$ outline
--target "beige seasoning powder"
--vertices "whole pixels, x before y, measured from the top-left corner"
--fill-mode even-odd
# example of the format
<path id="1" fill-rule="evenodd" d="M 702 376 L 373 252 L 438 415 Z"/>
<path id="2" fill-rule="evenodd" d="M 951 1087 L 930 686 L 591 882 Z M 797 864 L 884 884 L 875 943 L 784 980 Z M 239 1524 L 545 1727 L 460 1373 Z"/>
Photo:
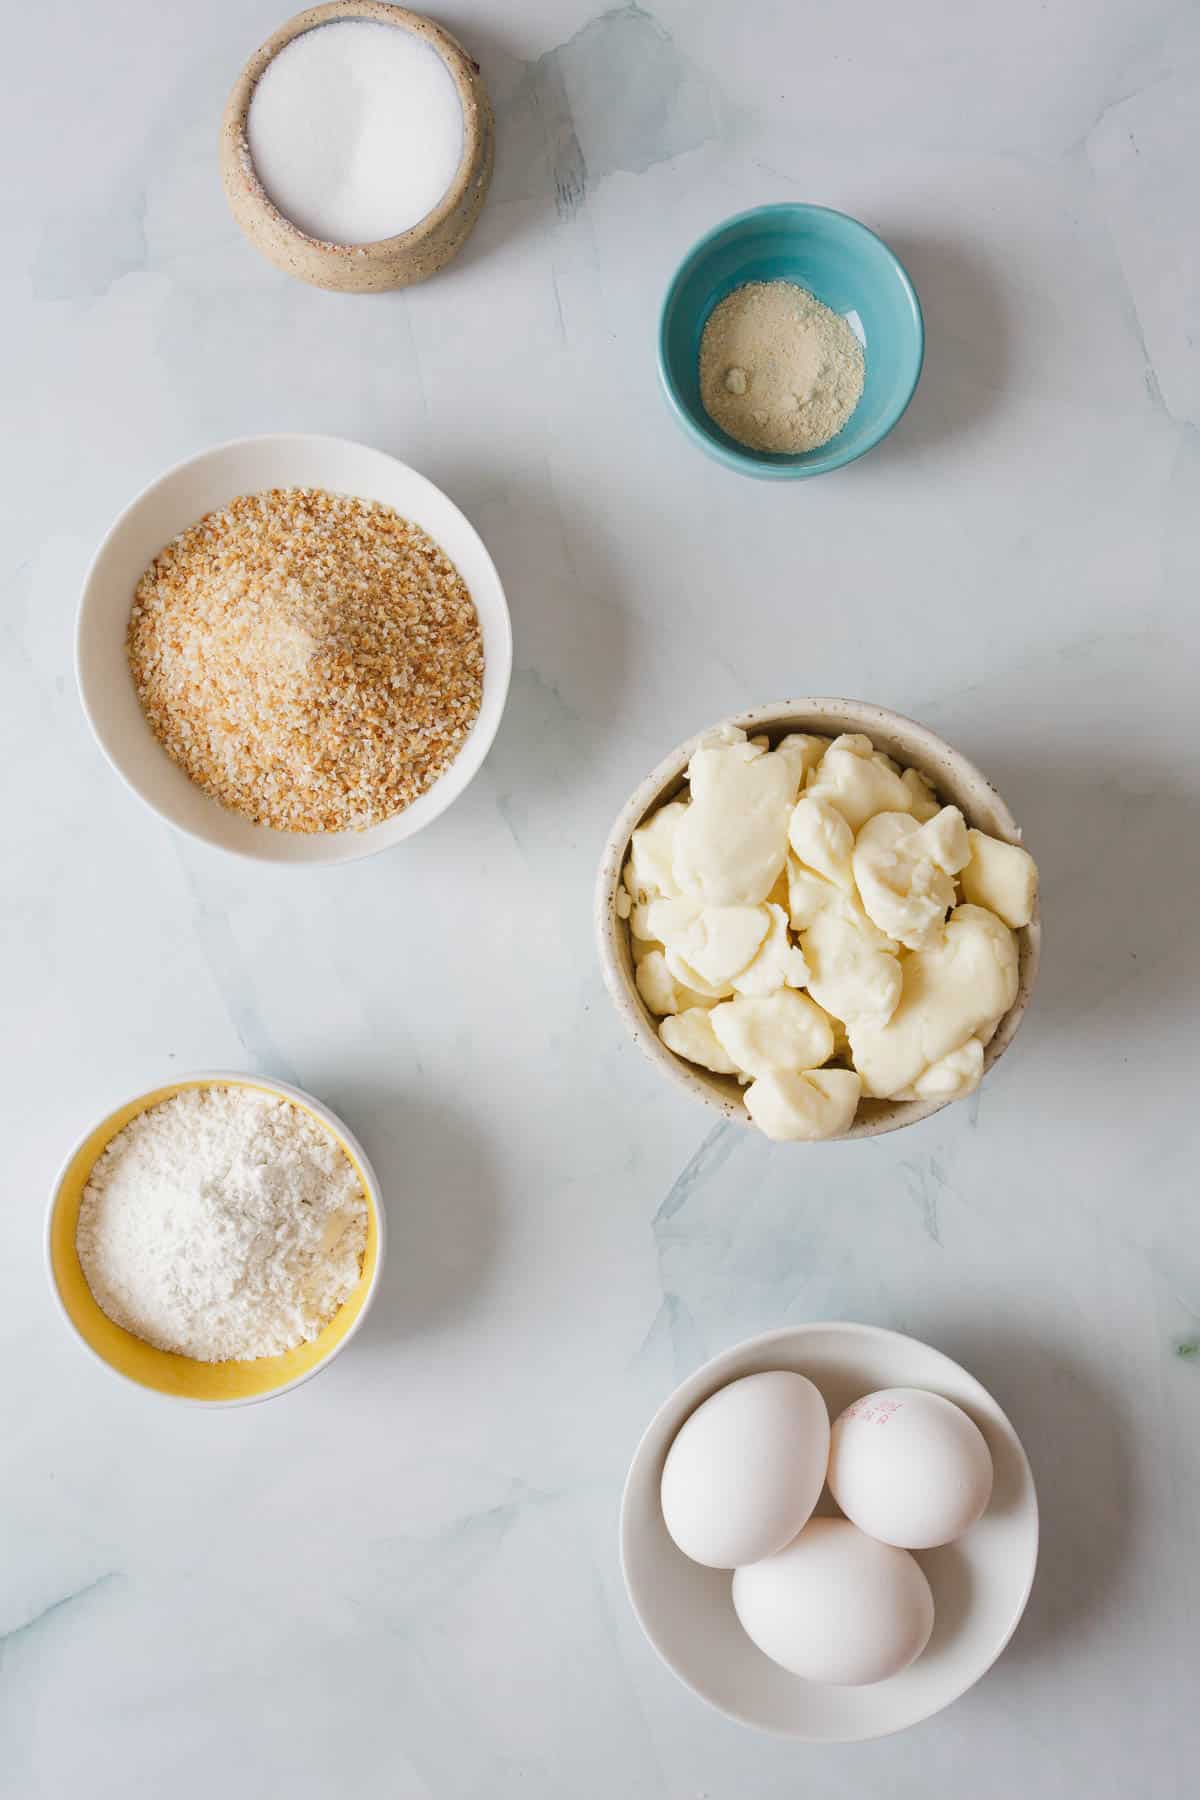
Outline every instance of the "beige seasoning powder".
<path id="1" fill-rule="evenodd" d="M 221 803 L 259 823 L 285 831 L 320 832 L 369 828 L 406 807 L 433 784 L 456 757 L 479 711 L 485 661 L 475 605 L 456 567 L 429 536 L 385 505 L 317 489 L 278 489 L 238 498 L 190 527 L 163 550 L 138 583 L 128 627 L 127 654 L 139 699 L 156 737 L 192 780 Z"/>
<path id="2" fill-rule="evenodd" d="M 758 451 L 797 454 L 823 446 L 843 428 L 862 395 L 865 368 L 862 348 L 846 321 L 797 284 L 781 281 L 747 283 L 731 292 L 712 312 L 702 334 L 699 371 L 702 404 L 714 422 L 741 444 Z"/>

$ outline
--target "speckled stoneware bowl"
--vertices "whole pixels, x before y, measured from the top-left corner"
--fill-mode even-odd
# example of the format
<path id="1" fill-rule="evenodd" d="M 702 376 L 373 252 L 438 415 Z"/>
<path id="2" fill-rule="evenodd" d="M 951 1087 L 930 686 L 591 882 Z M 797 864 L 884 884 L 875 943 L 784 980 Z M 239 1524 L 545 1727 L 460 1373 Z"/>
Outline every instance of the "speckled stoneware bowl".
<path id="1" fill-rule="evenodd" d="M 354 294 L 373 293 L 418 283 L 438 271 L 458 253 L 479 216 L 491 177 L 494 154 L 494 119 L 477 64 L 450 33 L 425 16 L 378 0 L 336 0 L 301 12 L 278 28 L 246 64 L 227 101 L 220 132 L 220 164 L 224 188 L 236 221 L 255 248 L 282 271 L 321 288 Z M 296 37 L 312 29 L 341 20 L 362 20 L 410 31 L 428 42 L 441 56 L 455 83 L 463 110 L 463 151 L 456 177 L 438 205 L 412 228 L 398 235 L 362 245 L 336 245 L 311 238 L 281 214 L 268 197 L 256 175 L 247 144 L 246 121 L 255 86 L 272 59 Z"/>
<path id="2" fill-rule="evenodd" d="M 674 1055 L 660 1040 L 656 1022 L 636 990 L 629 929 L 616 913 L 616 897 L 633 830 L 660 805 L 679 793 L 692 752 L 717 727 L 710 727 L 675 748 L 636 789 L 622 809 L 606 843 L 598 874 L 595 898 L 597 941 L 605 981 L 615 1006 L 641 1049 L 665 1076 L 723 1116 L 751 1125 L 736 1078 L 713 1074 Z M 865 733 L 877 747 L 906 767 L 914 767 L 932 782 L 942 803 L 958 805 L 968 824 L 1009 842 L 1021 843 L 1021 835 L 1007 806 L 983 774 L 927 727 L 880 707 L 850 699 L 805 697 L 765 706 L 724 721 L 775 741 L 790 732 L 809 732 L 830 737 L 849 732 Z M 985 1051 L 985 1075 L 1011 1043 L 1024 1014 L 1038 971 L 1041 941 L 1040 912 L 1036 909 L 1030 925 L 1019 931 L 1019 982 L 1016 1000 Z M 916 1123 L 939 1111 L 946 1101 L 907 1102 L 867 1099 L 861 1100 L 853 1126 L 838 1142 L 870 1137 Z"/>

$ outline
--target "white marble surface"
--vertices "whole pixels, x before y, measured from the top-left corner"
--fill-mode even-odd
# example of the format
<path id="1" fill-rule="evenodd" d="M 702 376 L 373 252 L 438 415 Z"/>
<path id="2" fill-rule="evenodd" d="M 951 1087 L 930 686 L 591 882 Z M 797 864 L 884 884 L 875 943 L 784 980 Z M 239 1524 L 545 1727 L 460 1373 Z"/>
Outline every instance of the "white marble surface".
<path id="1" fill-rule="evenodd" d="M 1200 1261 L 1195 1214 L 1196 696 L 1200 370 L 1196 188 L 1200 18 L 1186 0 L 1016 0 L 1007 7 L 674 0 L 597 15 L 590 0 L 453 1 L 443 15 L 481 59 L 500 114 L 500 167 L 480 230 L 453 269 L 411 294 L 352 301 L 296 286 L 258 260 L 228 218 L 216 176 L 215 124 L 237 66 L 280 16 L 279 0 L 118 0 L 101 10 L 47 0 L 11 10 L 6 29 L 2 686 L 5 1197 L 0 1244 L 3 1470 L 0 1486 L 0 1791 L 16 1800 L 143 1800 L 645 1796 L 1171 1800 L 1193 1791 L 1200 1752 L 1195 1676 L 1200 1610 Z M 994 774 L 1043 865 L 1047 937 L 1043 982 L 1019 1042 L 976 1101 L 880 1143 L 791 1152 L 710 1120 L 660 1083 L 622 1036 L 599 982 L 588 922 L 592 872 L 607 823 L 639 775 L 686 732 L 736 707 L 800 692 L 857 694 L 924 718 Z M 397 452 L 447 488 L 484 532 L 509 587 L 518 667 L 499 743 L 470 794 L 411 847 L 325 875 L 241 866 L 171 835 L 119 788 L 91 743 L 72 690 L 71 620 L 86 559 L 115 511 L 165 464 L 221 438 L 282 427 L 346 433 Z M 707 1354 L 770 1325 L 830 1315 L 905 1328 L 965 1361 L 1007 1406 L 1031 1453 L 1044 1505 L 1044 1561 L 1026 1622 L 990 1678 L 940 1718 L 890 1743 L 815 1751 L 755 1737 L 709 1713 L 656 1663 L 626 1607 L 614 1548 L 620 1481 L 641 1427 L 670 1386 Z M 385 1177 L 394 1241 L 382 1299 L 366 1331 L 329 1373 L 281 1403 L 211 1416 L 153 1402 L 88 1365 L 50 1310 L 38 1245 L 47 1183 L 69 1140 L 105 1105 L 177 1068 L 236 1064 L 300 1081 L 348 1116 Z M 912 411 L 884 448 L 842 474 L 798 487 L 749 484 L 704 461 L 679 435 L 655 392 L 652 331 L 663 284 L 694 236 L 732 210 L 779 197 L 832 203 L 878 227 L 907 261 L 927 309 L 929 360 Z"/>

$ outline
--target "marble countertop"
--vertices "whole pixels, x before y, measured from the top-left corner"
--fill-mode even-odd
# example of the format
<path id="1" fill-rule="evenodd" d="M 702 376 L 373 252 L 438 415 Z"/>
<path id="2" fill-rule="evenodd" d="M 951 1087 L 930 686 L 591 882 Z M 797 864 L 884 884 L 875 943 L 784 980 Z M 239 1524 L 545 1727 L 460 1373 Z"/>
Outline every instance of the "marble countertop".
<path id="1" fill-rule="evenodd" d="M 122 1 L 99 12 L 52 0 L 13 12 L 5 62 L 5 400 L 0 706 L 6 840 L 0 897 L 6 1170 L 0 1249 L 4 1474 L 0 1487 L 0 1792 L 17 1800 L 261 1800 L 625 1797 L 1117 1800 L 1190 1794 L 1200 1757 L 1194 1673 L 1200 1612 L 1200 1245 L 1196 1225 L 1197 582 L 1200 577 L 1200 263 L 1195 206 L 1200 18 L 1186 0 L 831 7 L 673 0 L 594 13 L 591 0 L 456 1 L 437 11 L 480 59 L 499 114 L 499 167 L 482 223 L 459 261 L 426 287 L 368 301 L 306 290 L 257 259 L 228 216 L 216 173 L 216 122 L 238 65 L 287 9 L 276 0 Z M 659 1080 L 625 1039 L 600 984 L 589 899 L 603 833 L 634 782 L 679 738 L 730 711 L 796 693 L 855 694 L 920 717 L 982 764 L 1009 800 L 1043 868 L 1046 947 L 1040 988 L 1017 1045 L 974 1100 L 887 1140 L 789 1151 L 710 1118 Z M 171 833 L 122 790 L 94 748 L 73 692 L 71 626 L 83 569 L 113 514 L 165 465 L 221 439 L 278 428 L 344 433 L 397 453 L 447 489 L 484 534 L 508 587 L 518 647 L 510 706 L 493 754 L 469 793 L 433 828 L 388 856 L 322 874 L 237 864 Z M 915 1333 L 967 1364 L 1007 1408 L 1030 1452 L 1043 1502 L 1043 1561 L 1027 1618 L 993 1674 L 942 1716 L 892 1741 L 820 1751 L 758 1737 L 710 1713 L 657 1663 L 626 1605 L 616 1555 L 617 1497 L 635 1440 L 665 1393 L 701 1360 L 751 1332 L 820 1316 L 865 1319 Z M 178 1069 L 237 1065 L 299 1082 L 345 1114 L 387 1187 L 393 1247 L 377 1311 L 335 1367 L 278 1404 L 211 1415 L 154 1402 L 88 1364 L 50 1309 L 39 1252 L 46 1188 L 69 1142 L 106 1105 Z M 663 285 L 692 240 L 733 210 L 792 197 L 842 207 L 880 230 L 909 266 L 927 312 L 928 363 L 911 411 L 883 448 L 840 474 L 792 487 L 741 481 L 687 445 L 656 394 L 652 334 Z"/>

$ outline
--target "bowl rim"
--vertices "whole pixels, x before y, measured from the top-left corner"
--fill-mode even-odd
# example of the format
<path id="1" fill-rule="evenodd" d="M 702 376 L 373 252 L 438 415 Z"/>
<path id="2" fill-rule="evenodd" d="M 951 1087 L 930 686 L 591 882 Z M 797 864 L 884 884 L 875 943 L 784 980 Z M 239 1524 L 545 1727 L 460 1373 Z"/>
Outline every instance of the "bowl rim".
<path id="1" fill-rule="evenodd" d="M 282 239 L 334 260 L 389 261 L 395 254 L 424 244 L 451 219 L 467 197 L 491 122 L 478 107 L 481 89 L 478 66 L 450 31 L 436 20 L 386 0 L 329 0 L 294 14 L 276 27 L 243 64 L 227 99 L 223 123 L 235 141 L 241 162 L 240 175 Z M 276 206 L 261 181 L 249 150 L 248 118 L 257 85 L 268 67 L 290 44 L 311 31 L 342 22 L 372 23 L 405 31 L 430 45 L 441 59 L 453 81 L 463 112 L 463 147 L 452 183 L 434 207 L 405 231 L 350 245 L 308 234 Z"/>
<path id="2" fill-rule="evenodd" d="M 831 721 L 837 721 L 837 732 L 858 730 L 875 739 L 875 733 L 899 735 L 918 747 L 907 763 L 927 774 L 940 792 L 944 788 L 936 772 L 938 761 L 948 761 L 964 783 L 987 792 L 994 815 L 988 829 L 1019 845 L 1023 840 L 1012 813 L 992 783 L 970 760 L 925 724 L 873 703 L 830 696 L 803 696 L 734 713 L 687 738 L 664 757 L 637 786 L 619 811 L 602 850 L 594 891 L 594 922 L 602 976 L 613 1006 L 646 1058 L 679 1086 L 726 1119 L 754 1128 L 741 1097 L 733 1089 L 732 1080 L 695 1069 L 662 1044 L 658 1029 L 622 963 L 617 945 L 629 926 L 617 916 L 615 902 L 633 829 L 679 786 L 692 752 L 724 725 L 735 725 L 751 735 L 805 729 L 828 735 Z M 1039 897 L 1030 924 L 1016 931 L 1020 958 L 1018 995 L 985 1050 L 985 1077 L 1009 1047 L 1025 1015 L 1039 972 L 1042 934 Z M 952 1099 L 877 1102 L 882 1110 L 867 1119 L 857 1115 L 848 1131 L 819 1143 L 848 1143 L 872 1138 L 922 1122 L 953 1103 Z"/>
<path id="3" fill-rule="evenodd" d="M 772 1329 L 732 1344 L 701 1364 L 666 1396 L 639 1437 L 623 1484 L 618 1519 L 618 1552 L 627 1598 L 642 1633 L 660 1661 L 679 1682 L 716 1712 L 745 1728 L 787 1741 L 825 1743 L 874 1741 L 913 1728 L 944 1711 L 985 1677 L 1008 1647 L 1026 1611 L 1036 1575 L 1040 1549 L 1040 1513 L 1036 1485 L 1027 1452 L 1009 1416 L 982 1382 L 952 1356 L 910 1334 L 865 1322 L 817 1319 Z M 1033 1541 L 1028 1570 L 1015 1604 L 1012 1619 L 988 1661 L 929 1711 L 903 1723 L 841 1739 L 807 1737 L 803 1733 L 749 1719 L 696 1685 L 668 1656 L 649 1625 L 637 1597 L 629 1569 L 630 1517 L 632 1502 L 644 1476 L 640 1467 L 651 1441 L 686 1395 L 697 1394 L 677 1428 L 709 1397 L 755 1369 L 739 1370 L 739 1363 L 813 1334 L 834 1332 L 853 1338 L 912 1345 L 943 1360 L 985 1394 L 1026 1478 Z"/>
<path id="4" fill-rule="evenodd" d="M 195 842 L 253 865 L 327 870 L 389 851 L 434 823 L 464 793 L 485 762 L 503 720 L 511 683 L 513 654 L 512 620 L 503 582 L 481 534 L 455 501 L 431 479 L 387 451 L 341 435 L 300 431 L 250 434 L 219 442 L 177 460 L 145 484 L 118 512 L 91 556 L 80 587 L 73 634 L 73 667 L 77 697 L 93 738 L 108 765 L 131 794 L 158 819 Z M 306 861 L 262 854 L 247 845 L 227 843 L 197 831 L 151 799 L 110 748 L 89 699 L 89 682 L 84 672 L 89 606 L 97 571 L 108 548 L 129 519 L 167 485 L 198 464 L 231 453 L 280 445 L 319 445 L 332 450 L 385 459 L 418 484 L 425 486 L 450 508 L 473 539 L 494 583 L 497 614 L 485 637 L 485 656 L 490 655 L 499 672 L 494 715 L 481 732 L 478 716 L 456 758 L 420 799 L 433 794 L 445 783 L 448 787 L 439 805 L 422 822 L 393 842 L 367 842 L 381 826 L 369 828 L 331 857 Z M 451 778 L 461 764 L 469 770 L 459 787 L 452 787 Z M 302 835 L 276 832 L 270 827 L 260 828 L 276 837 Z M 213 805 L 223 810 L 220 802 L 208 796 Z"/>
<path id="5" fill-rule="evenodd" d="M 387 1219 L 378 1177 L 358 1138 L 334 1111 L 313 1095 L 291 1083 L 244 1070 L 203 1070 L 179 1072 L 107 1106 L 77 1138 L 59 1166 L 50 1188 L 42 1232 L 43 1262 L 54 1306 L 73 1340 L 112 1378 L 154 1400 L 206 1410 L 228 1409 L 259 1404 L 292 1392 L 325 1370 L 357 1334 L 375 1302 L 387 1252 Z M 257 1393 L 219 1398 L 174 1393 L 143 1383 L 111 1363 L 80 1329 L 66 1306 L 55 1272 L 52 1241 L 53 1227 L 63 1187 L 73 1164 L 91 1137 L 123 1108 L 149 1098 L 163 1087 L 183 1088 L 190 1085 L 217 1086 L 250 1086 L 279 1095 L 316 1115 L 350 1153 L 363 1178 L 367 1202 L 375 1221 L 376 1247 L 374 1267 L 357 1314 L 345 1332 L 312 1367 L 283 1383 Z"/>
<path id="6" fill-rule="evenodd" d="M 656 344 L 659 381 L 673 416 L 692 442 L 725 467 L 748 476 L 772 480 L 808 479 L 849 465 L 877 446 L 894 428 L 908 408 L 922 374 L 925 351 L 925 326 L 920 300 L 907 269 L 883 238 L 858 219 L 835 208 L 807 202 L 768 202 L 732 215 L 706 231 L 685 253 L 668 286 L 660 308 Z M 726 233 L 770 213 L 826 218 L 864 238 L 881 251 L 898 277 L 912 310 L 915 354 L 912 378 L 900 403 L 873 433 L 856 443 L 851 439 L 838 448 L 841 433 L 816 449 L 791 458 L 738 446 L 706 429 L 683 402 L 673 375 L 667 349 L 668 327 L 681 285 L 708 250 Z"/>

